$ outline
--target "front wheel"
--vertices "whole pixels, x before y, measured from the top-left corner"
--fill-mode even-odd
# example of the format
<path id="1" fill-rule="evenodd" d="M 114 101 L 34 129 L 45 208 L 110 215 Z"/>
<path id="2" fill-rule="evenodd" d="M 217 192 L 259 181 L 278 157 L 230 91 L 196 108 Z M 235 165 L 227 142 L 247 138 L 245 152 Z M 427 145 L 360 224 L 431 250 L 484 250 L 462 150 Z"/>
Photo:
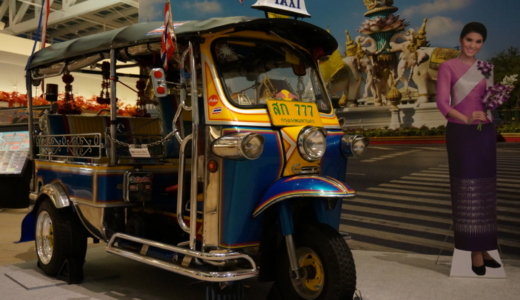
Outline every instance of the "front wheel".
<path id="1" fill-rule="evenodd" d="M 87 244 L 87 237 L 85 229 L 77 217 L 70 211 L 64 209 L 60 210 L 56 209 L 52 202 L 47 199 L 40 205 L 37 215 L 35 241 L 39 267 L 48 275 L 52 276 L 56 276 L 67 259 L 73 259 L 78 263 L 82 265 L 85 259 Z"/>
<path id="2" fill-rule="evenodd" d="M 345 241 L 337 231 L 325 224 L 314 224 L 305 226 L 295 234 L 294 239 L 300 278 L 296 279 L 292 274 L 286 251 L 282 261 L 278 264 L 277 281 L 273 287 L 279 291 L 275 293 L 280 295 L 281 299 L 300 299 L 311 300 L 316 299 L 337 300 L 352 299 L 356 288 L 356 275 L 354 262 L 351 251 Z"/>

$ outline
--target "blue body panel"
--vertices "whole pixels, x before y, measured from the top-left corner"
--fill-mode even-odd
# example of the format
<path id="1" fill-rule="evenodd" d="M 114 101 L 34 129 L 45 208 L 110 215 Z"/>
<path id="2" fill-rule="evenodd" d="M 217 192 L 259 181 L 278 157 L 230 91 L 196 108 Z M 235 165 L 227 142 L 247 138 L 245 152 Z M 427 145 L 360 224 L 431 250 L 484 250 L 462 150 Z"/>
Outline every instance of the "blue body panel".
<path id="1" fill-rule="evenodd" d="M 324 171 L 319 175 L 297 175 L 289 177 L 280 178 L 284 162 L 284 154 L 278 132 L 274 130 L 263 130 L 241 127 L 231 127 L 223 129 L 224 134 L 236 132 L 254 132 L 265 136 L 264 152 L 259 159 L 240 161 L 224 159 L 222 169 L 222 198 L 220 214 L 220 246 L 230 248 L 243 247 L 258 244 L 263 224 L 263 211 L 272 204 L 291 197 L 319 197 L 315 204 L 316 215 L 318 219 L 334 227 L 339 228 L 342 198 L 354 196 L 355 192 L 344 183 L 347 162 L 340 152 L 340 143 L 343 133 L 339 130 L 330 132 L 327 136 L 327 150 L 322 162 Z M 338 198 L 337 206 L 330 208 L 327 198 Z M 292 224 L 285 224 L 285 231 L 290 232 Z"/>
<path id="2" fill-rule="evenodd" d="M 341 139 L 345 133 L 339 130 L 328 130 L 327 135 L 327 147 L 324 155 L 321 161 L 321 175 L 334 178 L 342 182 L 345 182 L 345 179 L 348 159 L 343 156 L 341 152 Z"/>
<path id="3" fill-rule="evenodd" d="M 258 130 L 253 128 L 235 127 L 223 129 L 224 134 L 236 132 L 254 132 L 263 135 L 265 139 L 264 150 L 261 156 L 257 159 L 240 161 L 224 159 L 221 170 L 222 178 L 222 197 L 220 213 L 220 225 L 221 231 L 219 244 L 223 247 L 231 248 L 257 244 L 259 240 L 263 221 L 263 217 L 253 219 L 251 215 L 255 207 L 257 200 L 269 186 L 279 178 L 283 164 L 283 158 L 284 156 L 280 139 L 278 132 L 274 130 Z"/>
<path id="4" fill-rule="evenodd" d="M 345 182 L 348 159 L 343 156 L 341 152 L 341 139 L 344 134 L 342 130 L 328 130 L 327 137 L 327 149 L 323 158 L 322 159 L 322 170 L 321 175 L 331 177 L 343 182 Z M 342 201 L 340 200 L 336 207 L 331 210 L 325 210 L 329 225 L 338 230 L 340 223 L 342 205 Z"/>
<path id="5" fill-rule="evenodd" d="M 92 196 L 94 177 L 90 174 L 86 174 L 74 173 L 71 171 L 60 171 L 42 168 L 38 169 L 37 176 L 43 179 L 43 185 L 49 184 L 54 181 L 58 181 L 62 183 L 65 188 L 68 195 L 88 200 L 92 200 L 93 196 Z M 104 195 L 100 197 L 100 201 L 106 200 L 106 196 Z M 121 193 L 120 200 L 122 197 L 122 191 L 118 191 Z M 79 167 L 78 170 L 79 173 Z"/>
<path id="6" fill-rule="evenodd" d="M 103 173 L 98 173 L 94 176 L 91 174 L 80 174 L 81 166 L 76 167 L 71 167 L 66 171 L 56 170 L 40 167 L 37 174 L 38 178 L 41 178 L 43 185 L 49 184 L 54 181 L 59 181 L 65 188 L 68 195 L 74 198 L 94 202 L 99 205 L 124 202 L 122 188 L 117 188 L 118 186 L 122 187 L 124 175 L 124 171 L 109 174 Z M 166 187 L 173 185 L 177 182 L 177 174 L 173 172 L 166 172 L 153 173 L 153 185 L 152 200 L 148 203 L 158 203 L 165 204 L 174 208 L 176 205 L 176 193 L 171 193 L 166 195 L 164 191 Z M 97 183 L 97 190 L 93 187 Z M 93 194 L 94 190 L 98 193 Z"/>

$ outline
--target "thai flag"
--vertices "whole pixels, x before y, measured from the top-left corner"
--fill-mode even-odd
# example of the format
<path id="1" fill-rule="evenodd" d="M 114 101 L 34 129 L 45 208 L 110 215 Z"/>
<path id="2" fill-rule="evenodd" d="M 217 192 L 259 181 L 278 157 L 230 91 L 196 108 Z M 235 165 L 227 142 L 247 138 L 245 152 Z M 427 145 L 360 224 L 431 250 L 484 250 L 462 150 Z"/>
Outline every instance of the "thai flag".
<path id="1" fill-rule="evenodd" d="M 170 6 L 170 2 L 168 0 L 165 4 L 164 13 L 165 20 L 164 21 L 164 30 L 162 35 L 161 46 L 161 58 L 164 70 L 168 70 L 168 60 L 171 58 L 175 51 L 175 45 L 173 39 L 175 39 L 175 35 L 172 18 Z"/>
<path id="2" fill-rule="evenodd" d="M 46 33 L 48 25 L 48 20 L 50 12 L 50 1 L 52 0 L 43 0 L 42 7 L 43 11 L 42 22 L 41 27 L 42 25 L 42 31 L 40 49 L 42 49 L 46 47 Z"/>

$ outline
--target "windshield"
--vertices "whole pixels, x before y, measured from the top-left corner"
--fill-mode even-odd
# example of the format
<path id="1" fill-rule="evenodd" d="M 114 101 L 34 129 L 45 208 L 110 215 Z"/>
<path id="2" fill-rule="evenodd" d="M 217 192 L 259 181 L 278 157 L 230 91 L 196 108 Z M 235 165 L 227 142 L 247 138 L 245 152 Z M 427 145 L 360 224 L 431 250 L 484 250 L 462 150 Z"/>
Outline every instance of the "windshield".
<path id="1" fill-rule="evenodd" d="M 301 51 L 295 50 L 289 44 L 261 41 L 226 40 L 220 39 L 213 44 L 213 48 L 216 64 L 222 78 L 224 87 L 227 91 L 228 97 L 232 103 L 240 107 L 251 108 L 264 107 L 268 99 L 309 102 L 315 102 L 320 112 L 330 112 L 331 108 L 329 100 L 320 83 L 317 71 L 310 58 Z"/>

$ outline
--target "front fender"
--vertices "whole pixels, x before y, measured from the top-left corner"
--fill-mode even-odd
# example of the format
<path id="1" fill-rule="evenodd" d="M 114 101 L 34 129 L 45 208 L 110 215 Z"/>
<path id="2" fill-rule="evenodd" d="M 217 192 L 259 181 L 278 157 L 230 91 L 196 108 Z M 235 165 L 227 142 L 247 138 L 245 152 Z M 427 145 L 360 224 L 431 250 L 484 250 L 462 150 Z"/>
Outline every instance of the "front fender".
<path id="1" fill-rule="evenodd" d="M 299 175 L 296 176 L 281 178 L 271 185 L 261 198 L 253 213 L 253 218 L 256 217 L 272 205 L 280 201 L 291 198 L 300 197 L 334 198 L 354 197 L 356 192 L 344 183 L 330 177 L 326 177 L 315 175 Z"/>
<path id="2" fill-rule="evenodd" d="M 41 195 L 46 195 L 52 201 L 56 208 L 61 209 L 59 208 L 69 207 L 70 205 L 69 197 L 64 187 L 58 182 L 53 182 L 42 187 L 38 196 L 38 200 L 43 196 Z"/>
<path id="3" fill-rule="evenodd" d="M 32 241 L 35 239 L 35 234 L 36 214 L 41 201 L 39 200 L 46 195 L 53 203 L 55 207 L 59 209 L 70 206 L 70 203 L 68 195 L 66 192 L 64 187 L 58 182 L 53 182 L 42 187 L 37 195 L 34 193 L 30 195 L 30 198 L 34 200 L 35 204 L 32 210 L 25 217 L 22 222 L 22 231 L 20 241 L 16 242 L 18 243 Z"/>

